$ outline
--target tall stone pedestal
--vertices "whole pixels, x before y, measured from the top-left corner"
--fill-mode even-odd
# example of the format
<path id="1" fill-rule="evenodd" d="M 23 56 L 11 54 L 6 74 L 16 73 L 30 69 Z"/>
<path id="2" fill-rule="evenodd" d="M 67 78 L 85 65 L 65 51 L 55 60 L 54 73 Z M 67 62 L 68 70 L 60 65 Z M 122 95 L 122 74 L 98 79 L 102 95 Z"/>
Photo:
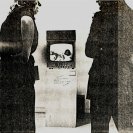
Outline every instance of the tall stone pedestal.
<path id="1" fill-rule="evenodd" d="M 46 106 L 46 126 L 55 127 L 75 127 L 76 125 L 76 98 L 77 88 L 76 75 L 76 71 L 72 69 L 48 69 L 47 74 L 47 79 L 46 84 L 47 82 L 46 93 L 45 91 L 46 95 L 45 100 L 47 101 Z"/>

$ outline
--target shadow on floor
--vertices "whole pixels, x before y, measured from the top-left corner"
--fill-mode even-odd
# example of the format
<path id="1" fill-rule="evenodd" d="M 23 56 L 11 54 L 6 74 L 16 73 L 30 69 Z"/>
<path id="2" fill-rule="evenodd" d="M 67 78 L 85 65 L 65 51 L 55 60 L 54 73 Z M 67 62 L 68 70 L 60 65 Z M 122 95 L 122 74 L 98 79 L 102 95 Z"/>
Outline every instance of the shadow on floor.
<path id="1" fill-rule="evenodd" d="M 84 113 L 86 114 L 79 115 L 77 116 L 76 127 L 82 126 L 90 123 L 91 122 L 90 119 L 90 114 L 88 113 Z"/>

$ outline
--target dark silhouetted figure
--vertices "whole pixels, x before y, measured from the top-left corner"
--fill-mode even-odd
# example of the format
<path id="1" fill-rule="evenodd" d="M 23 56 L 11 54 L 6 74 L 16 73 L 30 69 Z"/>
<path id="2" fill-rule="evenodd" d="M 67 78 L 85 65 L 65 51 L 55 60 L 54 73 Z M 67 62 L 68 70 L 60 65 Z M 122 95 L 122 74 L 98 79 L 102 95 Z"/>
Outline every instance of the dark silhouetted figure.
<path id="1" fill-rule="evenodd" d="M 112 116 L 114 120 L 117 127 L 118 127 L 118 88 L 118 72 L 117 70 L 118 66 L 118 61 L 117 63 L 118 57 L 118 6 L 118 2 L 116 1 L 100 1 L 102 0 L 98 1 L 98 2 L 100 6 L 100 11 L 95 13 L 91 27 L 89 36 L 86 43 L 86 47 L 85 52 L 86 56 L 94 59 L 93 62 L 92 66 L 89 73 L 89 78 L 88 87 L 87 98 L 90 99 L 90 103 L 91 123 L 91 132 L 94 133 L 108 133 L 109 131 L 109 124 L 111 117 Z"/>
<path id="2" fill-rule="evenodd" d="M 87 96 L 90 100 L 91 125 L 91 129 L 92 133 L 109 133 L 109 122 L 112 115 L 114 121 L 117 128 L 120 133 L 133 132 L 133 85 L 132 81 L 133 77 L 133 44 L 132 46 L 133 40 L 133 11 L 126 5 L 124 0 L 98 0 L 100 8 L 99 12 L 95 13 L 91 27 L 89 36 L 87 41 L 86 46 L 85 52 L 87 56 L 94 59 L 92 66 L 89 73 L 88 90 Z"/>
<path id="3" fill-rule="evenodd" d="M 31 54 L 36 50 L 38 43 L 38 33 L 35 22 L 34 14 L 38 13 L 37 12 L 38 1 L 36 0 L 15 0 L 15 3 L 11 11 L 4 22 L 3 23 L 1 27 L 0 36 L 0 54 L 1 58 L 0 87 L 0 132 L 3 133 L 34 133 L 35 131 L 35 93 L 34 86 L 35 80 L 34 61 L 35 63 L 34 58 Z"/>

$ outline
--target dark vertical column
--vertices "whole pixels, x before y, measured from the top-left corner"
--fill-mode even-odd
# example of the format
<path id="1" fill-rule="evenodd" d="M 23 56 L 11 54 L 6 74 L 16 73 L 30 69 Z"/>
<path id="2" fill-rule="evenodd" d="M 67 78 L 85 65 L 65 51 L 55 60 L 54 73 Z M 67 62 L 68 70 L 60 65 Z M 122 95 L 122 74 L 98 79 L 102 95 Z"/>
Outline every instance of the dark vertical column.
<path id="1" fill-rule="evenodd" d="M 1 131 L 1 114 L 2 116 L 1 110 L 2 112 L 1 107 L 1 56 L 0 59 L 0 133 Z"/>
<path id="2" fill-rule="evenodd" d="M 118 17 L 118 125 L 120 133 L 131 132 L 133 132 L 133 91 L 133 56 L 132 58 L 133 54 L 133 11 L 125 4 L 124 0 L 120 0 L 119 4 Z"/>

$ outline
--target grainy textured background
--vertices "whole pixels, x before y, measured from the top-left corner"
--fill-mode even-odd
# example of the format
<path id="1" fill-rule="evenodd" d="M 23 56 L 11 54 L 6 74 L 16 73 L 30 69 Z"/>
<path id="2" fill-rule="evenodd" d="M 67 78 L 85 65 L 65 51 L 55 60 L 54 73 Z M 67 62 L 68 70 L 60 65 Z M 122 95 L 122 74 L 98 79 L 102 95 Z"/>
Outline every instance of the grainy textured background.
<path id="1" fill-rule="evenodd" d="M 118 104 L 118 113 L 119 127 L 124 129 L 126 131 L 124 132 L 129 132 L 133 131 L 133 80 L 133 64 L 131 61 L 131 56 L 133 53 L 133 10 L 131 10 L 125 3 L 120 5 L 119 4 L 118 21 Z"/>

